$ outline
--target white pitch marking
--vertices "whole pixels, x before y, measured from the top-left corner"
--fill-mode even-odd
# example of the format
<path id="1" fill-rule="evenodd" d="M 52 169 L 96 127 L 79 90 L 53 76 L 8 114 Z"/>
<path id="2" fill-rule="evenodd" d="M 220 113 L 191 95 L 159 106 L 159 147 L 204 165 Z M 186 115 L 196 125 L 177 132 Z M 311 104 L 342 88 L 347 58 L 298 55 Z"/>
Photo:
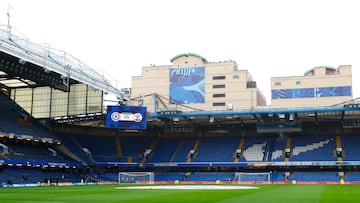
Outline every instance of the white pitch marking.
<path id="1" fill-rule="evenodd" d="M 116 189 L 127 189 L 131 190 L 148 189 L 169 190 L 231 190 L 250 189 L 259 189 L 259 187 L 249 186 L 242 186 L 224 185 L 152 185 L 148 186 L 132 186 L 120 187 L 116 187 Z"/>

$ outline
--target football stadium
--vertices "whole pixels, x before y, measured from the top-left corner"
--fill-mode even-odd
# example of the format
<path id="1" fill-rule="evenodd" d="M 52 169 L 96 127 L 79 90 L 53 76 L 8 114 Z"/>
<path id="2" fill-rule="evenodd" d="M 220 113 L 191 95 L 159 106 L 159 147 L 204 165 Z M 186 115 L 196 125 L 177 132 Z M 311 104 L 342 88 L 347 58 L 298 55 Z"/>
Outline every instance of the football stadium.
<path id="1" fill-rule="evenodd" d="M 280 76 L 269 78 L 271 85 L 271 105 L 266 105 L 266 99 L 248 70 L 239 70 L 236 61 L 209 61 L 202 56 L 194 53 L 182 53 L 170 59 L 169 65 L 155 66 L 143 66 L 141 76 L 132 76 L 132 88 L 120 88 L 112 81 L 69 54 L 37 44 L 17 36 L 5 30 L 0 31 L 0 202 L 239 202 L 243 201 L 266 202 L 358 202 L 360 185 L 360 100 L 353 95 L 352 76 L 351 65 L 310 67 L 300 76 Z"/>

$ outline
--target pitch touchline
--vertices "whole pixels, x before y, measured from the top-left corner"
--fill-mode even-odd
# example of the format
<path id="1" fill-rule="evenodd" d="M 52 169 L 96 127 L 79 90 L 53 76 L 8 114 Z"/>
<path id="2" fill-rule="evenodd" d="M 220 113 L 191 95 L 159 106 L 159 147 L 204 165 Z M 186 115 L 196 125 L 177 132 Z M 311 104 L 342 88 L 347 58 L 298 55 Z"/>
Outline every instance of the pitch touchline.
<path id="1" fill-rule="evenodd" d="M 146 186 L 130 186 L 120 187 L 116 187 L 116 189 L 136 190 L 147 189 L 169 190 L 237 190 L 246 189 L 244 190 L 253 189 L 259 189 L 259 187 L 251 186 L 233 186 L 213 185 L 148 185 Z"/>

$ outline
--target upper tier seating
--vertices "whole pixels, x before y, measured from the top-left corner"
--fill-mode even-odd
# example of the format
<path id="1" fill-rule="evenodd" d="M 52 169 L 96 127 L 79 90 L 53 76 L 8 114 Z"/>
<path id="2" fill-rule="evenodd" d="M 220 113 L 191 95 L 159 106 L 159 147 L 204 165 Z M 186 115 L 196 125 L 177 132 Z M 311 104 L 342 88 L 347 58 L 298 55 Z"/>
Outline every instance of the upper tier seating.
<path id="1" fill-rule="evenodd" d="M 59 135 L 66 146 L 76 154 L 84 155 L 83 148 L 88 149 L 91 154 L 92 159 L 84 160 L 91 162 L 115 162 L 138 163 L 144 160 L 144 153 L 147 149 L 151 149 L 151 154 L 146 158 L 146 163 L 175 162 L 173 163 L 190 161 L 191 163 L 202 162 L 234 162 L 235 151 L 243 141 L 241 157 L 239 157 L 238 162 L 284 161 L 284 153 L 289 136 L 291 140 L 289 161 L 337 161 L 334 151 L 336 147 L 335 135 L 305 135 L 299 134 L 293 135 L 287 135 L 283 137 L 275 136 L 261 136 L 257 135 L 247 136 L 222 136 L 210 137 L 204 136 L 200 138 L 194 137 L 173 138 L 169 137 L 156 138 L 143 136 L 109 136 L 77 135 L 74 134 L 70 135 Z M 356 159 L 357 147 L 349 144 L 344 136 L 343 144 L 346 152 L 344 158 L 351 158 Z M 190 150 L 195 150 L 195 154 L 189 160 L 189 154 Z"/>
<path id="2" fill-rule="evenodd" d="M 0 92 L 0 132 L 8 133 L 9 134 L 11 133 L 19 135 L 26 135 L 34 137 L 32 138 L 39 137 L 50 138 L 57 139 L 53 134 L 49 132 L 49 130 L 42 125 L 22 108 L 14 102 L 7 98 L 2 94 Z"/>
<path id="3" fill-rule="evenodd" d="M 266 137 L 262 136 L 248 136 L 244 137 L 245 140 L 244 145 L 242 148 L 243 152 L 243 156 L 239 159 L 239 162 L 254 161 L 263 161 L 264 157 L 264 154 L 267 142 L 266 141 Z"/>
<path id="4" fill-rule="evenodd" d="M 176 150 L 181 142 L 182 138 L 159 138 L 155 148 L 152 153 L 150 157 L 150 158 L 146 161 L 150 163 L 152 162 L 156 163 L 161 162 L 170 162 L 172 157 L 176 151 Z"/>
<path id="5" fill-rule="evenodd" d="M 131 157 L 131 163 L 139 163 L 142 158 L 144 150 L 149 146 L 151 139 L 147 137 L 129 136 L 123 136 L 119 137 L 111 136 L 103 136 L 68 134 L 59 134 L 58 136 L 62 139 L 65 146 L 69 148 L 72 152 L 82 159 L 90 164 L 93 163 L 120 162 L 128 162 Z M 116 139 L 119 139 L 119 147 L 116 143 Z"/>
<path id="6" fill-rule="evenodd" d="M 231 136 L 226 136 L 222 137 L 204 137 L 202 138 L 197 150 L 197 154 L 195 158 L 192 159 L 192 162 L 233 162 L 234 158 L 234 153 L 240 142 L 240 137 Z"/>
<path id="7" fill-rule="evenodd" d="M 173 162 L 186 162 L 188 157 L 189 151 L 193 148 L 195 144 L 197 139 L 195 138 L 184 138 L 179 144 L 181 145 L 179 150 L 176 154 L 175 158 L 174 158 Z"/>
<path id="8" fill-rule="evenodd" d="M 360 149 L 359 151 L 360 145 L 360 136 L 355 134 L 353 135 L 341 135 L 341 144 L 343 148 L 342 159 L 345 161 L 359 161 L 360 159 Z"/>
<path id="9" fill-rule="evenodd" d="M 335 161 L 338 159 L 334 155 L 334 149 L 336 148 L 335 139 L 335 135 L 297 135 L 291 137 L 291 150 L 292 152 L 289 161 Z"/>
<path id="10" fill-rule="evenodd" d="M 284 151 L 286 147 L 287 136 L 280 136 L 276 138 L 275 138 L 272 140 L 273 144 L 273 148 L 271 150 L 271 156 L 270 161 L 284 161 Z"/>

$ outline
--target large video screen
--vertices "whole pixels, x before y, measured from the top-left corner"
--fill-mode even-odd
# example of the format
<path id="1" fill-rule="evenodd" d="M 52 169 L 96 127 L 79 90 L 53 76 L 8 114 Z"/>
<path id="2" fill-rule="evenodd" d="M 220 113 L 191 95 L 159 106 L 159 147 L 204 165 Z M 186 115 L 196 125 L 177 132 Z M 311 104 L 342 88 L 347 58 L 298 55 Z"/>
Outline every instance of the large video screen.
<path id="1" fill-rule="evenodd" d="M 147 110 L 146 107 L 134 106 L 108 106 L 107 108 L 106 123 L 106 127 L 109 128 L 123 129 L 134 130 L 146 130 L 147 126 L 147 122 L 146 113 Z"/>
<path id="2" fill-rule="evenodd" d="M 169 76 L 170 80 L 169 91 L 170 99 L 170 103 L 175 104 L 188 104 L 205 103 L 205 67 L 199 66 L 200 67 L 176 68 L 170 68 Z"/>

